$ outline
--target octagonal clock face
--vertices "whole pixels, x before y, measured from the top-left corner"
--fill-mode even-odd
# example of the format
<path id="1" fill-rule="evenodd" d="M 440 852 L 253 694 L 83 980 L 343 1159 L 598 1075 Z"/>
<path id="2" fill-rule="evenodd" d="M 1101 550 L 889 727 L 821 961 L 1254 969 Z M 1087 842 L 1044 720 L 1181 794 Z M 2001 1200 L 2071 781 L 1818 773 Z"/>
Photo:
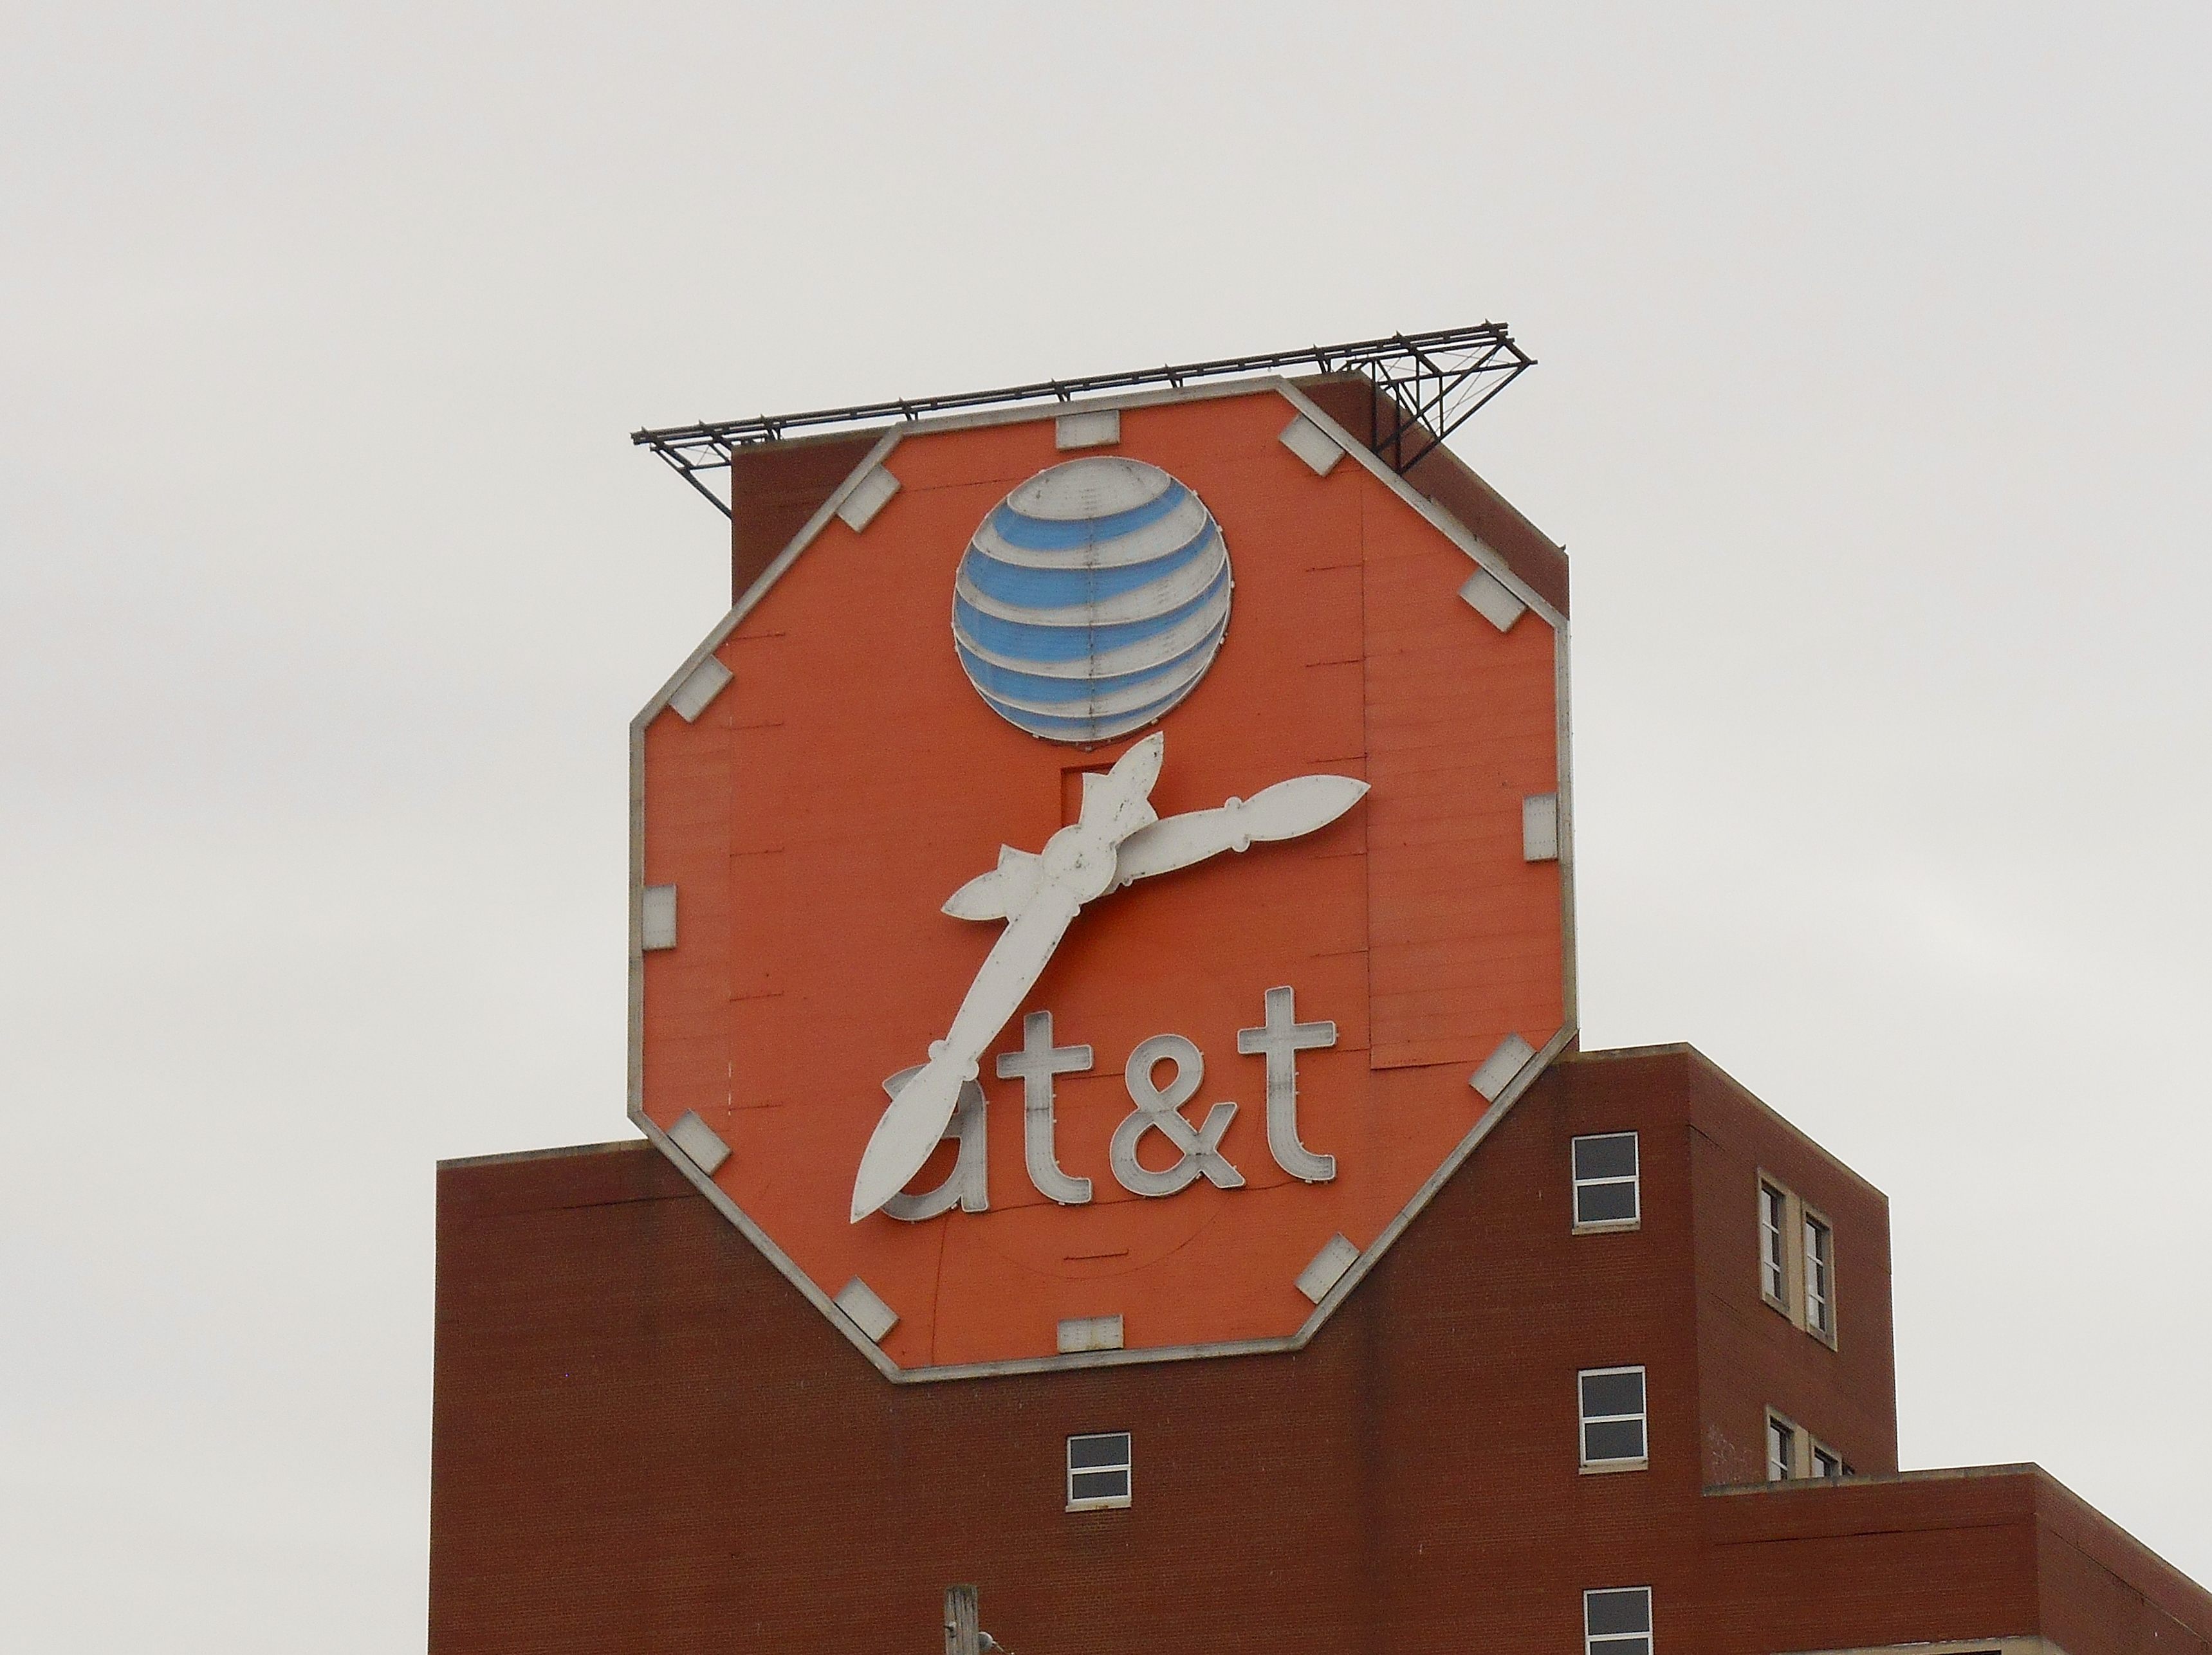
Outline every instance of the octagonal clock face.
<path id="1" fill-rule="evenodd" d="M 1462 528 L 1409 489 L 1287 385 L 1122 405 L 1104 444 L 1066 452 L 1056 418 L 940 422 L 891 433 L 637 722 L 632 1115 L 885 1373 L 912 1377 L 1293 1343 L 1310 1334 L 1500 1110 L 1571 1035 L 1571 961 L 1562 861 L 1565 622 Z"/>

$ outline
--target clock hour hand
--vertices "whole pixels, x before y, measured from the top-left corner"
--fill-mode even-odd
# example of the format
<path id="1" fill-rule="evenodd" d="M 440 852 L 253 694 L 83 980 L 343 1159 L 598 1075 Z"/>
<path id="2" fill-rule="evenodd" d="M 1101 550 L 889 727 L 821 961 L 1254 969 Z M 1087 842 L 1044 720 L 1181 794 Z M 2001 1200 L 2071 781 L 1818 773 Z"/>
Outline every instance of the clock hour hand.
<path id="1" fill-rule="evenodd" d="M 1001 918 L 1021 910 L 1036 889 L 1040 856 L 1001 846 L 996 867 L 963 885 L 943 906 L 942 911 L 951 917 L 978 921 Z"/>
<path id="2" fill-rule="evenodd" d="M 928 1062 L 893 1096 L 864 1151 L 854 1187 L 850 1218 L 856 1222 L 902 1190 L 940 1140 L 964 1082 L 976 1076 L 983 1053 L 1025 999 L 1082 906 L 1113 887 L 1120 844 L 1158 819 L 1148 801 L 1163 760 L 1164 738 L 1157 732 L 1131 748 L 1104 777 L 1087 777 L 1079 820 L 1054 834 L 1035 860 L 1034 877 L 971 985 L 945 1038 L 932 1046 Z"/>
<path id="3" fill-rule="evenodd" d="M 1247 800 L 1230 799 L 1223 807 L 1168 816 L 1128 837 L 1120 846 L 1115 884 L 1117 888 L 1136 880 L 1187 867 L 1225 851 L 1243 852 L 1251 843 L 1292 839 L 1317 830 L 1343 815 L 1370 790 L 1367 782 L 1343 776 L 1322 774 L 1292 778 L 1270 785 Z"/>
<path id="4" fill-rule="evenodd" d="M 1369 785 L 1356 779 L 1327 774 L 1289 779 L 1262 790 L 1249 800 L 1232 799 L 1222 807 L 1165 817 L 1131 835 L 1119 848 L 1115 889 L 1139 879 L 1188 866 L 1225 851 L 1242 851 L 1253 843 L 1288 840 L 1317 830 L 1343 814 L 1368 791 Z M 996 867 L 963 885 L 942 907 L 951 917 L 979 921 L 1003 918 L 1019 910 L 1036 887 L 1038 856 L 1002 846 Z"/>

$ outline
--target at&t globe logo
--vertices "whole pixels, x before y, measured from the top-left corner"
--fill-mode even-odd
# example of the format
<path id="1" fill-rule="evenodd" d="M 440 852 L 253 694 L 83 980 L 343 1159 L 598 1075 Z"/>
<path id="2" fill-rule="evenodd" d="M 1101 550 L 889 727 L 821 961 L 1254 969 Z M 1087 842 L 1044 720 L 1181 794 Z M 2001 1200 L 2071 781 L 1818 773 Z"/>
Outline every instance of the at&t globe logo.
<path id="1" fill-rule="evenodd" d="M 952 618 L 957 651 L 971 684 L 994 711 L 1027 733 L 1056 742 L 1093 744 L 1126 735 L 1160 718 L 1194 688 L 1212 663 L 1228 624 L 1232 582 L 1225 545 L 1216 522 L 1197 494 L 1158 467 L 1126 458 L 1091 457 L 1054 465 L 1018 488 L 985 518 L 961 560 Z"/>

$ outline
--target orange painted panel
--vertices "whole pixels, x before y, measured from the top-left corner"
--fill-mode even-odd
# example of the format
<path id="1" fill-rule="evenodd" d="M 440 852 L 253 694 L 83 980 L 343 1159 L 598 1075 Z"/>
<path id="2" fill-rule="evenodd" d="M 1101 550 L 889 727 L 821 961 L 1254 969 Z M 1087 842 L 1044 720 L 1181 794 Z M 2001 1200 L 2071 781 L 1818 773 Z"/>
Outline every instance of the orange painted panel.
<path id="1" fill-rule="evenodd" d="M 679 946 L 645 957 L 644 1107 L 664 1127 L 696 1108 L 732 1148 L 715 1180 L 827 1295 L 859 1276 L 898 1314 L 883 1349 L 906 1367 L 1052 1357 L 1060 1319 L 1120 1314 L 1132 1349 L 1285 1337 L 1313 1312 L 1295 1279 L 1335 1234 L 1369 1246 L 1462 1140 L 1485 1107 L 1468 1076 L 1510 1034 L 1541 1048 L 1566 1017 L 1559 868 L 1522 861 L 1522 798 L 1558 790 L 1555 636 L 1534 612 L 1503 635 L 1456 597 L 1469 559 L 1382 481 L 1349 460 L 1321 479 L 1277 440 L 1291 409 L 1269 391 L 1124 410 L 1117 454 L 1158 465 L 1197 493 L 1220 526 L 1236 579 L 1225 641 L 1202 681 L 1159 722 L 1166 757 L 1152 802 L 1162 815 L 1211 809 L 1289 778 L 1325 773 L 1366 779 L 1373 791 L 1341 818 L 1301 839 L 1256 846 L 1101 897 L 1079 913 L 1023 1008 L 1052 1012 L 1056 1042 L 1093 1048 L 1093 1066 L 1055 1083 L 1057 1163 L 1092 1186 L 1090 1203 L 1063 1208 L 1040 1195 L 1024 1170 L 1023 1091 L 984 1059 L 989 1208 L 917 1222 L 846 1216 L 854 1172 L 886 1100 L 882 1083 L 939 1040 L 1001 927 L 947 918 L 940 905 L 1008 846 L 1034 852 L 1071 817 L 1084 770 L 1109 766 L 1143 731 L 1094 749 L 1039 740 L 1000 718 L 969 684 L 951 643 L 954 575 L 971 535 L 1009 491 L 1061 461 L 1051 418 L 908 435 L 886 461 L 901 489 L 860 534 L 834 518 L 717 649 L 735 678 L 696 725 L 664 711 L 645 733 L 647 881 L 679 886 Z M 1122 1068 L 1139 1041 L 1172 1033 L 1195 1044 L 1204 1077 L 1182 1113 L 1195 1125 L 1218 1101 L 1237 1106 L 1218 1148 L 1244 1182 L 1147 1199 L 1116 1181 L 1108 1145 L 1133 1106 Z M 1266 991 L 1290 985 L 1301 1021 L 1334 1020 L 1336 1044 L 1298 1054 L 1298 1132 L 1307 1149 L 1336 1157 L 1334 1179 L 1309 1185 L 1279 1167 L 1267 1141 L 1263 1058 L 1238 1053 L 1237 1031 L 1261 1024 Z M 947 1144 L 909 1188 L 934 1188 L 952 1164 Z M 1155 1170 L 1176 1157 L 1155 1131 L 1139 1154 Z M 1018 1013 L 990 1052 L 1020 1048 Z"/>

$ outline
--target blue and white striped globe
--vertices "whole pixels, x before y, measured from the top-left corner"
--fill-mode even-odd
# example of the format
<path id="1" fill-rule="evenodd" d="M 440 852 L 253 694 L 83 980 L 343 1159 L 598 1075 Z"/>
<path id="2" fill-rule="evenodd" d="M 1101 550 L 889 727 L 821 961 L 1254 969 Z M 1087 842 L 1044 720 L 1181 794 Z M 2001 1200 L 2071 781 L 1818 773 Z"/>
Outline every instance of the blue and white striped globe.
<path id="1" fill-rule="evenodd" d="M 1161 717 L 1194 688 L 1212 662 L 1228 625 L 1232 580 L 1219 527 L 1195 494 L 1158 467 L 1121 457 L 1089 457 L 1054 465 L 1019 486 L 986 518 L 963 555 L 957 574 L 953 620 L 956 648 L 969 681 L 993 710 L 1031 735 L 1064 743 L 1098 743 L 1133 731 Z"/>

